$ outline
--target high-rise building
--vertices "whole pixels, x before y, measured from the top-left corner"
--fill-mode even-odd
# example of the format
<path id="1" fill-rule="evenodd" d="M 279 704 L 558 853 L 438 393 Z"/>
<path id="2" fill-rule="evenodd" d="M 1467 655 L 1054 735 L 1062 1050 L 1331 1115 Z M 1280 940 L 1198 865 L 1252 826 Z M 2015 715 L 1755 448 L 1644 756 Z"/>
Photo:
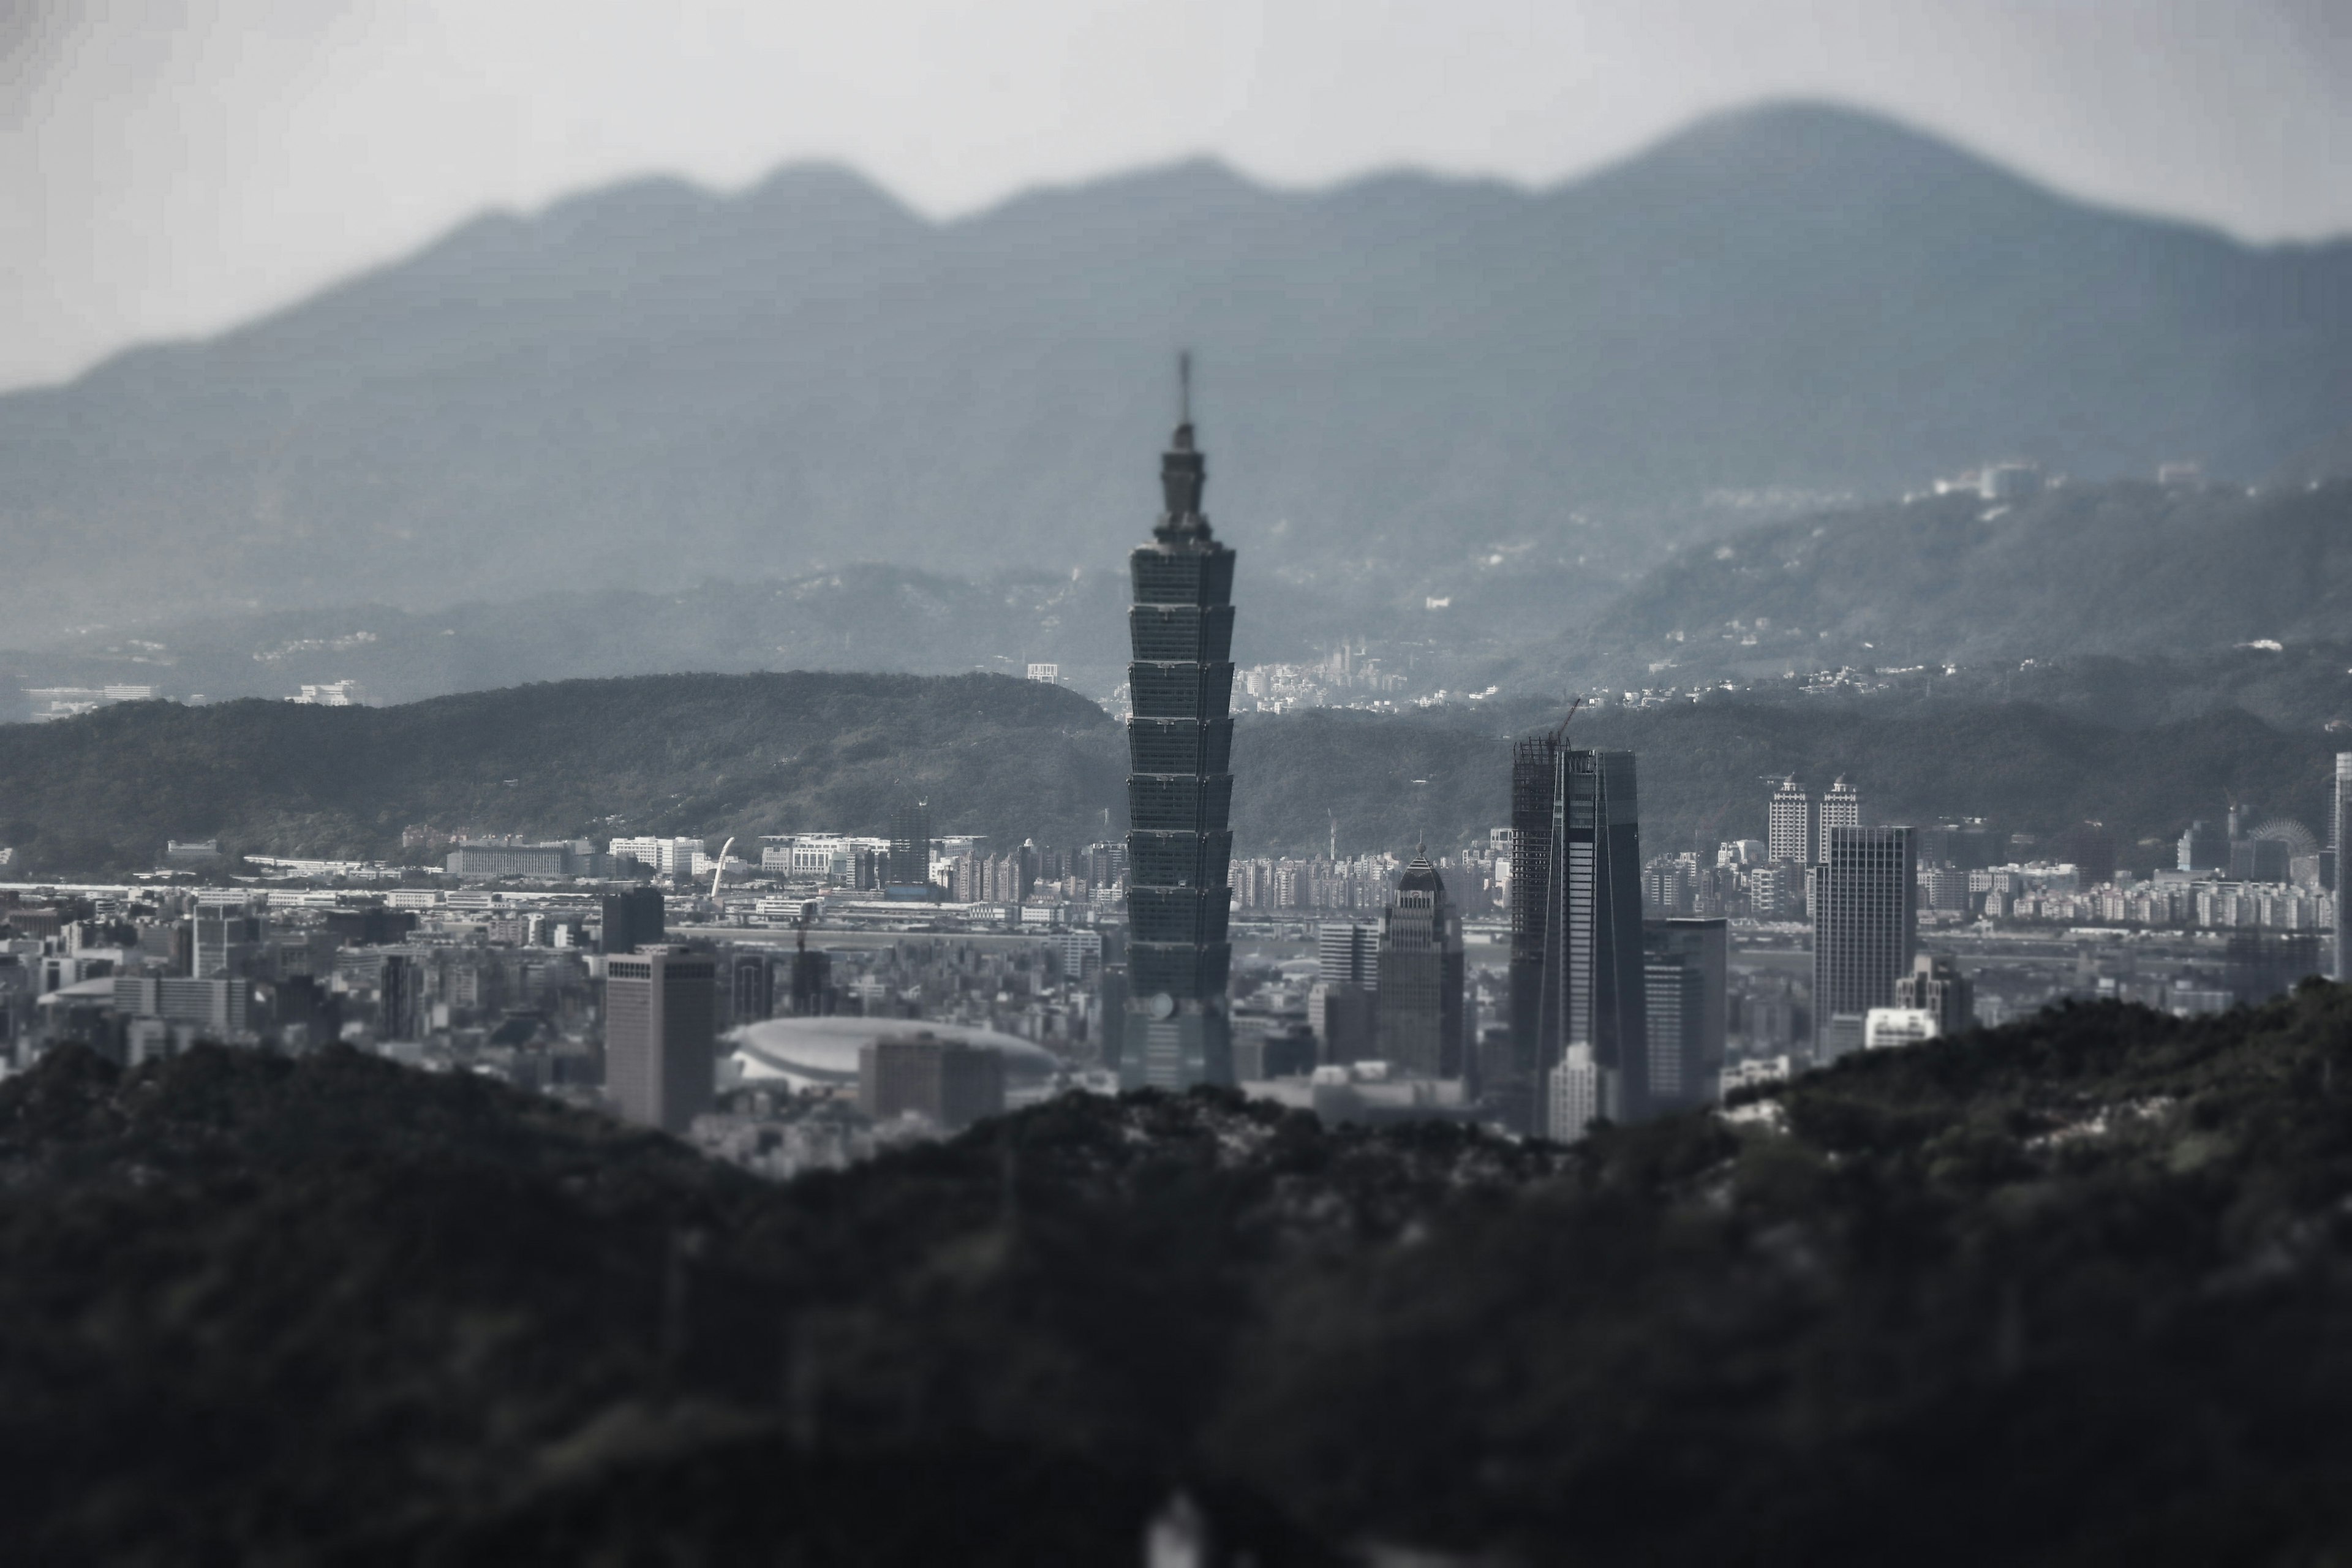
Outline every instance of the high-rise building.
<path id="1" fill-rule="evenodd" d="M 773 1008 L 773 967 L 770 956 L 764 952 L 738 952 L 730 963 L 730 1019 L 737 1025 L 769 1018 Z"/>
<path id="2" fill-rule="evenodd" d="M 1775 788 L 1769 802 L 1767 842 L 1769 858 L 1772 861 L 1808 865 L 1813 862 L 1812 805 L 1808 790 L 1792 774 Z"/>
<path id="3" fill-rule="evenodd" d="M 1897 982 L 1893 1006 L 1927 1012 L 1936 1017 L 1941 1036 L 1959 1035 L 1975 1025 L 1972 984 L 1949 956 L 1917 952 L 1911 971 Z"/>
<path id="4" fill-rule="evenodd" d="M 1912 970 L 1916 949 L 1916 875 L 1911 827 L 1838 826 L 1824 834 L 1822 862 L 1814 871 L 1814 1011 L 1816 1058 L 1824 1062 L 1862 1046 L 1864 1019 L 1870 1008 L 1893 1005 L 1896 983 Z"/>
<path id="5" fill-rule="evenodd" d="M 1189 416 L 1189 361 L 1180 422 L 1161 466 L 1164 509 L 1150 541 L 1132 551 L 1129 779 L 1128 1001 L 1119 1068 L 1123 1086 L 1170 1088 L 1233 1081 L 1227 1005 L 1232 721 L 1230 717 L 1233 550 L 1216 542 L 1201 507 L 1206 468 Z"/>
<path id="6" fill-rule="evenodd" d="M 684 948 L 656 945 L 607 958 L 605 994 L 606 1091 L 626 1120 L 674 1132 L 683 1131 L 696 1116 L 709 1109 L 714 1097 L 717 975 L 713 959 Z"/>
<path id="7" fill-rule="evenodd" d="M 2334 892 L 2336 910 L 2333 947 L 2333 977 L 2340 984 L 2352 983 L 2352 913 L 2347 913 L 2347 905 L 2352 902 L 2352 879 L 2346 876 L 2347 855 L 2352 853 L 2352 752 L 2336 752 L 2334 793 L 2330 814 L 2328 885 Z"/>
<path id="8" fill-rule="evenodd" d="M 1513 1041 L 1511 1082 L 1494 1087 L 1498 1110 L 1535 1131 L 1559 1138 L 1568 1131 L 1558 1119 L 1563 1090 L 1552 1080 L 1569 1064 L 1571 1047 L 1587 1047 L 1601 1114 L 1622 1121 L 1648 1113 L 1637 795 L 1633 752 L 1569 748 L 1563 725 L 1549 734 L 1520 741 L 1514 748 L 1510 981 Z"/>
<path id="9" fill-rule="evenodd" d="M 1835 828 L 1861 826 L 1861 811 L 1858 793 L 1843 775 L 1839 775 L 1822 797 L 1819 808 L 1815 838 L 1815 860 L 1827 859 L 1829 836 Z"/>
<path id="10" fill-rule="evenodd" d="M 885 1038 L 862 1044 L 859 1052 L 859 1108 L 878 1121 L 914 1112 L 951 1132 L 1005 1110 L 1003 1058 L 993 1049 L 935 1038 L 928 1030 L 908 1037 Z"/>
<path id="11" fill-rule="evenodd" d="M 1377 950 L 1378 1055 L 1394 1071 L 1413 1077 L 1444 1079 L 1463 1078 L 1467 1068 L 1465 1047 L 1465 961 L 1459 914 L 1447 898 L 1442 878 L 1423 849 L 1402 876 L 1396 900 L 1387 910 Z"/>
<path id="12" fill-rule="evenodd" d="M 814 1016 L 828 1015 L 833 1011 L 829 952 L 807 950 L 804 934 L 791 961 L 790 1005 L 793 1016 Z"/>
<path id="13" fill-rule="evenodd" d="M 910 799 L 902 802 L 893 812 L 886 876 L 887 888 L 923 889 L 930 883 L 930 824 L 927 800 Z"/>
<path id="14" fill-rule="evenodd" d="M 1719 1087 L 1720 1066 L 1709 1070 L 1705 1060 L 1706 978 L 1697 964 L 1681 953 L 1654 952 L 1644 959 L 1643 974 L 1646 1072 L 1653 1111 L 1666 1113 L 1711 1101 Z"/>
<path id="15" fill-rule="evenodd" d="M 392 953 L 382 958 L 378 977 L 378 1033 L 381 1039 L 404 1041 L 422 1038 L 424 1019 L 423 970 L 417 957 L 404 953 Z"/>
<path id="16" fill-rule="evenodd" d="M 665 898 L 659 889 L 646 885 L 606 894 L 602 900 L 603 928 L 602 951 L 607 954 L 635 952 L 640 945 L 661 942 L 666 935 Z"/>
<path id="17" fill-rule="evenodd" d="M 1602 1114 L 1602 1074 L 1594 1063 L 1591 1047 L 1580 1044 L 1568 1047 L 1560 1063 L 1545 1074 L 1544 1123 L 1549 1136 L 1559 1142 L 1572 1142 L 1583 1137 L 1591 1123 Z"/>
<path id="18" fill-rule="evenodd" d="M 1322 921 L 1318 931 L 1318 975 L 1307 998 L 1307 1022 L 1319 1045 L 1318 1060 L 1325 1065 L 1345 1064 L 1373 1058 L 1377 1053 L 1377 992 L 1379 974 L 1379 927 L 1370 923 L 1333 919 Z"/>
<path id="19" fill-rule="evenodd" d="M 2224 869 L 2229 864 L 2229 840 L 2225 831 L 2198 818 L 2179 839 L 2177 869 L 2187 872 Z"/>
<path id="20" fill-rule="evenodd" d="M 1679 1069 L 1679 1087 L 1669 1094 L 1656 1077 L 1661 1024 L 1656 1016 L 1657 982 L 1645 978 L 1645 1004 L 1653 1009 L 1647 1026 L 1652 1047 L 1652 1107 L 1662 1111 L 1711 1103 L 1717 1097 L 1726 1055 L 1729 1006 L 1728 928 L 1724 918 L 1680 917 L 1643 921 L 1644 950 L 1652 964 L 1664 959 L 1682 964 L 1699 987 L 1696 1005 L 1680 1004 L 1686 1036 L 1677 1048 L 1688 1052 L 1687 1064 Z"/>

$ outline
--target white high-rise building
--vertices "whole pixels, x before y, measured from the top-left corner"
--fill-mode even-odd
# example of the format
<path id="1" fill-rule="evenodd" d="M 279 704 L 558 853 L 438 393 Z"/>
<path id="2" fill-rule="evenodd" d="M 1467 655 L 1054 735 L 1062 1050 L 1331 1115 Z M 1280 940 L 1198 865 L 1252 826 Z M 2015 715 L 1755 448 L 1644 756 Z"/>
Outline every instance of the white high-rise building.
<path id="1" fill-rule="evenodd" d="M 1770 798 L 1768 831 L 1768 850 L 1770 860 L 1806 865 L 1813 862 L 1812 810 L 1811 797 L 1805 786 L 1790 776 L 1775 789 Z"/>
<path id="2" fill-rule="evenodd" d="M 1545 1135 L 1555 1142 L 1566 1143 L 1580 1141 L 1601 1112 L 1601 1079 L 1590 1044 L 1569 1045 L 1559 1064 L 1548 1073 Z"/>
<path id="3" fill-rule="evenodd" d="M 1821 801 L 1816 838 L 1818 858 L 1827 859 L 1831 832 L 1839 827 L 1860 827 L 1861 813 L 1858 793 L 1844 776 L 1840 775 Z"/>

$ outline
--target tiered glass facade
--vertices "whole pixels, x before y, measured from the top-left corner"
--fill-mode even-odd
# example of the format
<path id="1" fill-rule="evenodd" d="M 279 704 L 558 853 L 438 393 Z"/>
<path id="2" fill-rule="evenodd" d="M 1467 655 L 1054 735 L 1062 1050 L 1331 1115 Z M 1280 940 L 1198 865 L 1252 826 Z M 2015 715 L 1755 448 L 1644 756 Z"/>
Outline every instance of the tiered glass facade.
<path id="1" fill-rule="evenodd" d="M 1230 716 L 1233 550 L 1215 542 L 1200 507 L 1206 468 L 1188 419 L 1180 425 L 1161 467 L 1165 508 L 1150 541 L 1129 557 L 1133 578 L 1129 866 L 1128 1012 L 1119 1059 L 1122 1086 L 1175 1089 L 1233 1081 L 1227 1003 L 1232 720 Z"/>

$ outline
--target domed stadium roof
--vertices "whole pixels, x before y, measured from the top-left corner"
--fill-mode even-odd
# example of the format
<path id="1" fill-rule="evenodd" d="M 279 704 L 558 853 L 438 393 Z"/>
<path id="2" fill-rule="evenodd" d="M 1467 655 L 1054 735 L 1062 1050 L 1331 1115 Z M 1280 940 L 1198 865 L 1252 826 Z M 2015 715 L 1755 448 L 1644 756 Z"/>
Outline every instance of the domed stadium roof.
<path id="1" fill-rule="evenodd" d="M 772 1019 L 741 1026 L 727 1033 L 722 1043 L 740 1058 L 747 1079 L 790 1078 L 801 1088 L 856 1083 L 859 1048 L 868 1042 L 921 1037 L 995 1050 L 1003 1059 L 1008 1085 L 1044 1079 L 1063 1065 L 1059 1058 L 1028 1041 L 985 1028 L 933 1021 L 855 1016 Z"/>

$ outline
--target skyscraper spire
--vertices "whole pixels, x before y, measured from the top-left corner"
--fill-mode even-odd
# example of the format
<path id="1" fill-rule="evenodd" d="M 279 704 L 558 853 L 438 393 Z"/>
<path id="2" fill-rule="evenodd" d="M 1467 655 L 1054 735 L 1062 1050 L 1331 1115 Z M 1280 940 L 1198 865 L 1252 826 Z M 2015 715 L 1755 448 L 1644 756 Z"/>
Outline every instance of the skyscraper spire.
<path id="1" fill-rule="evenodd" d="M 1179 355 L 1180 419 L 1168 451 L 1163 456 L 1161 479 L 1165 510 L 1155 529 L 1155 536 L 1163 541 L 1188 539 L 1207 542 L 1212 537 L 1210 526 L 1199 509 L 1205 485 L 1205 458 L 1196 447 L 1190 405 L 1191 381 L 1191 356 L 1188 350 Z"/>

